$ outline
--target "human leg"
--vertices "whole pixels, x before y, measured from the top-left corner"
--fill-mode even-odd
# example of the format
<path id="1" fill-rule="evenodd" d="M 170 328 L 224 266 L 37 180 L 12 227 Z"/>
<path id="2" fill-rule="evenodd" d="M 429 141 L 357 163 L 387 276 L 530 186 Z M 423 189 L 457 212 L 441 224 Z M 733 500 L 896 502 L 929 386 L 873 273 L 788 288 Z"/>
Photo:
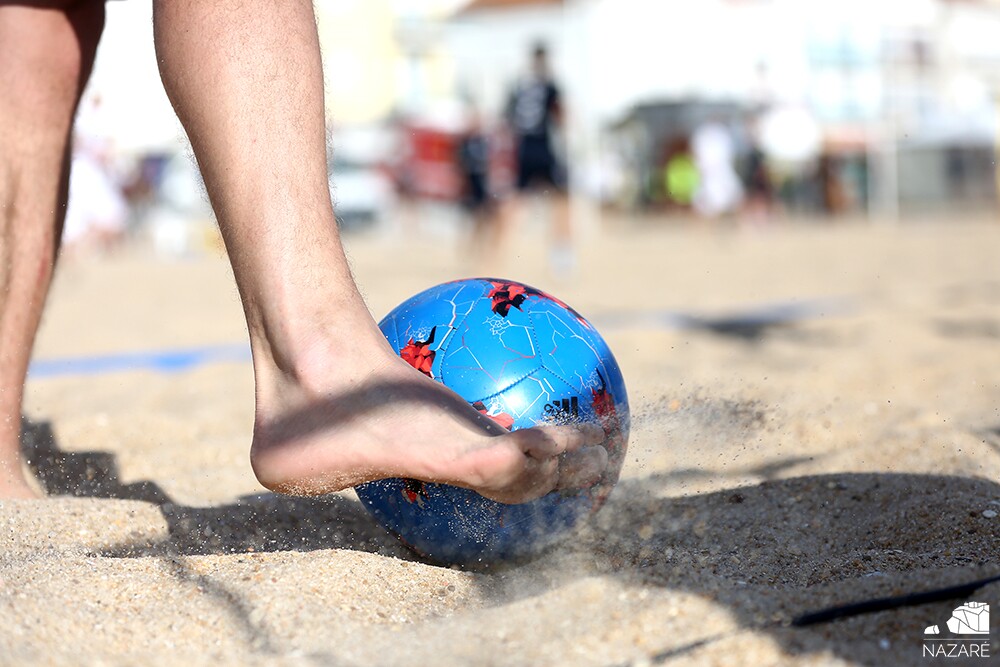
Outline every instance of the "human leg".
<path id="1" fill-rule="evenodd" d="M 568 181 L 565 169 L 551 149 L 547 148 L 539 162 L 540 181 L 544 192 L 549 199 L 551 233 L 549 266 L 558 278 L 568 278 L 576 269 L 576 259 L 571 211 L 568 190 Z"/>
<path id="2" fill-rule="evenodd" d="M 31 351 L 54 266 L 66 201 L 68 178 L 68 148 L 76 105 L 90 72 L 104 21 L 104 0 L 57 1 L 24 4 L 0 2 L 0 92 L 0 163 L 0 498 L 26 498 L 36 496 L 23 475 L 19 436 L 24 383 Z"/>
<path id="3" fill-rule="evenodd" d="M 549 262 L 552 270 L 558 278 L 566 278 L 572 275 L 576 267 L 576 254 L 575 250 L 569 197 L 565 191 L 553 188 L 550 195 L 551 214 L 551 241 Z"/>
<path id="4" fill-rule="evenodd" d="M 191 139 L 233 266 L 248 325 L 255 370 L 256 408 L 251 460 L 259 480 L 269 488 L 287 493 L 321 494 L 386 476 L 403 476 L 467 486 L 499 500 L 514 502 L 538 496 L 570 480 L 561 477 L 559 454 L 601 442 L 598 430 L 560 427 L 506 433 L 451 392 L 421 375 L 393 354 L 368 311 L 354 283 L 339 238 L 328 191 L 321 65 L 311 1 L 303 0 L 255 4 L 251 10 L 239 1 L 161 0 L 155 4 L 154 22 L 158 56 L 165 87 Z M 596 478 L 607 456 L 596 449 L 583 449 L 574 462 L 582 477 Z"/>
<path id="5" fill-rule="evenodd" d="M 548 208 L 549 226 L 549 267 L 556 278 L 565 278 L 572 274 L 576 264 L 572 224 L 565 174 L 546 138 L 526 137 L 520 140 L 516 154 L 517 164 L 515 191 L 505 204 L 505 216 L 508 229 L 512 229 L 523 220 L 528 196 L 543 197 Z"/>

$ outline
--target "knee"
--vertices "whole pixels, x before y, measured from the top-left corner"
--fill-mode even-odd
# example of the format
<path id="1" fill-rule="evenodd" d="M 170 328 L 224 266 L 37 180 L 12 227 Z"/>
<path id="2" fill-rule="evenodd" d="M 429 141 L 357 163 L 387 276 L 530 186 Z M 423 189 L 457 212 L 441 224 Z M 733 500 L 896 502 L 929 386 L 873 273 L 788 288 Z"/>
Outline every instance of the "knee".
<path id="1" fill-rule="evenodd" d="M 29 64 L 51 73 L 88 74 L 105 24 L 105 0 L 35 0 L 27 2 L 20 0 L 0 0 L 0 49 L 6 69 Z"/>
<path id="2" fill-rule="evenodd" d="M 19 8 L 29 10 L 57 11 L 67 14 L 74 12 L 95 12 L 99 10 L 103 16 L 105 0 L 0 0 L 0 9 L 11 8 Z"/>
<path id="3" fill-rule="evenodd" d="M 26 123 L 49 126 L 64 124 L 89 78 L 105 18 L 103 0 L 44 0 L 40 3 L 20 4 L 15 0 L 13 4 L 0 0 L 0 89 L 19 90 L 19 95 L 5 98 L 6 105 L 0 104 L 0 111 Z"/>
<path id="4" fill-rule="evenodd" d="M 81 92 L 90 76 L 99 42 L 105 25 L 105 0 L 68 0 L 64 13 L 68 30 L 68 39 L 62 39 L 60 45 L 63 50 L 60 63 L 65 74 L 75 77 L 77 85 L 77 93 Z"/>

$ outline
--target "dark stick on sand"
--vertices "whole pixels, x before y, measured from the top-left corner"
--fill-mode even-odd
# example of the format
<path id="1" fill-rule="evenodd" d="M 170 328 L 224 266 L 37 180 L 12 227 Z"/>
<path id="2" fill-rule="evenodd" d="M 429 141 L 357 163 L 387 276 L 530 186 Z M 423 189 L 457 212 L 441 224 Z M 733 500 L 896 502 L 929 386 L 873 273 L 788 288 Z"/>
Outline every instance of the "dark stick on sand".
<path id="1" fill-rule="evenodd" d="M 831 607 L 821 610 L 800 615 L 792 619 L 791 625 L 795 627 L 803 627 L 859 615 L 893 609 L 967 597 L 980 588 L 992 583 L 1000 581 L 1000 574 L 991 577 L 953 586 L 907 595 L 874 599 L 850 604 Z"/>

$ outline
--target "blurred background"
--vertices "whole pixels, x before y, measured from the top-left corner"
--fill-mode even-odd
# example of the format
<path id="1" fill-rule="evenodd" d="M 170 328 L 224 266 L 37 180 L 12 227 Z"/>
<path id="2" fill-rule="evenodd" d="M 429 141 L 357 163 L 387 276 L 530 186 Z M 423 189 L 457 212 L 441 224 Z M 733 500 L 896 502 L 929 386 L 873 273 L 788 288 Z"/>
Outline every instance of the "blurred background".
<path id="1" fill-rule="evenodd" d="M 967 0 L 615 0 L 316 0 L 327 82 L 331 183 L 342 228 L 352 232 L 396 232 L 400 226 L 423 225 L 442 235 L 465 233 L 468 217 L 504 217 L 503 206 L 515 189 L 517 150 L 511 99 L 519 83 L 531 72 L 533 48 L 544 44 L 561 104 L 550 142 L 565 172 L 569 220 L 576 234 L 604 224 L 688 224 L 716 220 L 754 228 L 785 220 L 817 225 L 842 219 L 889 223 L 931 216 L 995 216 L 998 205 L 996 161 L 1000 88 L 1000 2 Z M 108 23 L 93 79 L 82 104 L 77 141 L 77 185 L 67 228 L 67 245 L 108 248 L 127 238 L 148 244 L 160 254 L 188 254 L 218 247 L 218 238 L 186 140 L 158 82 L 148 1 L 108 4 Z M 487 207 L 469 205 L 469 164 L 462 151 L 470 134 L 483 139 Z M 519 215 L 544 215 L 543 206 Z"/>

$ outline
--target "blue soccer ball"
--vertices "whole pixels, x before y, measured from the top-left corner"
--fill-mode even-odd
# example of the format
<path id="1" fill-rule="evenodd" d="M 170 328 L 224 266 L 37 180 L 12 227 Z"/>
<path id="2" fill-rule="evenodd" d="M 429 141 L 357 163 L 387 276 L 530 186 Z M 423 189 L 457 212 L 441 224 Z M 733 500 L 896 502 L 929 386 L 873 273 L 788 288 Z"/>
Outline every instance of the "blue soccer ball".
<path id="1" fill-rule="evenodd" d="M 483 413 L 510 430 L 548 423 L 592 422 L 603 426 L 610 461 L 602 478 L 591 488 L 556 491 L 529 503 L 509 505 L 493 501 L 467 489 L 406 479 L 384 479 L 355 487 L 361 502 L 379 521 L 418 554 L 441 563 L 474 566 L 535 555 L 564 537 L 603 504 L 617 481 L 626 451 L 629 426 L 629 413 L 625 385 L 618 364 L 604 340 L 587 320 L 565 303 L 537 289 L 511 280 L 476 278 L 441 284 L 414 296 L 398 306 L 379 323 L 393 348 L 417 369 L 456 392 Z"/>

